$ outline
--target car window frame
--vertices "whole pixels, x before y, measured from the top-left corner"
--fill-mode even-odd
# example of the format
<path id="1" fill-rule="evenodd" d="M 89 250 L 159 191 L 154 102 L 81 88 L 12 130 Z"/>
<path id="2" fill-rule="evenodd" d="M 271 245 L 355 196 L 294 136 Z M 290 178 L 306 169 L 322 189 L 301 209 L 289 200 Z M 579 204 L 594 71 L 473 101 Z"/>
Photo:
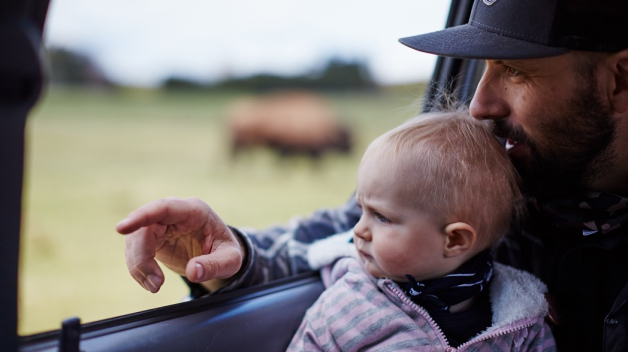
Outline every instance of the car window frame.
<path id="1" fill-rule="evenodd" d="M 0 210 L 0 227 L 4 230 L 0 240 L 2 251 L 0 260 L 3 270 L 0 274 L 0 282 L 5 289 L 0 293 L 0 314 L 3 318 L 0 338 L 6 351 L 57 351 L 58 341 L 64 331 L 58 330 L 20 337 L 17 333 L 18 263 L 24 165 L 24 130 L 28 114 L 39 98 L 45 78 L 41 57 L 43 29 L 50 0 L 9 1 L 0 7 L 3 18 L 0 28 L 5 28 L 5 40 L 13 40 L 21 45 L 22 51 L 3 52 L 0 56 L 0 71 L 4 75 L 8 72 L 5 68 L 10 67 L 18 74 L 11 75 L 11 84 L 0 86 L 0 111 L 2 150 L 0 154 L 0 163 L 4 169 L 0 181 Z M 315 274 L 308 274 L 258 287 L 246 289 L 203 300 L 178 304 L 103 320 L 78 326 L 83 334 L 78 336 L 78 340 L 107 336 L 113 336 L 129 327 L 151 326 L 170 319 L 176 319 L 226 305 L 252 301 L 266 295 L 273 295 L 283 290 L 296 289 L 307 286 L 315 299 L 323 285 Z M 473 60 L 439 57 L 425 95 L 425 108 L 441 105 L 445 96 L 454 97 L 465 103 L 469 102 L 482 75 L 484 62 L 480 60 Z M 452 0 L 446 27 L 467 23 L 474 0 Z M 9 37 L 10 33 L 15 33 L 15 39 Z M 129 351 L 141 351 L 130 347 Z"/>
<path id="2" fill-rule="evenodd" d="M 42 36 L 49 0 L 31 0 L 29 1 L 6 1 L 0 4 L 0 45 L 7 50 L 0 51 L 0 74 L 2 78 L 0 85 L 0 164 L 2 168 L 0 175 L 0 226 L 2 232 L 0 239 L 0 288 L 0 314 L 2 318 L 0 324 L 0 339 L 4 351 L 17 351 L 18 341 L 17 329 L 18 313 L 18 273 L 24 164 L 24 131 L 28 114 L 38 100 L 43 86 L 44 76 L 41 58 Z"/>

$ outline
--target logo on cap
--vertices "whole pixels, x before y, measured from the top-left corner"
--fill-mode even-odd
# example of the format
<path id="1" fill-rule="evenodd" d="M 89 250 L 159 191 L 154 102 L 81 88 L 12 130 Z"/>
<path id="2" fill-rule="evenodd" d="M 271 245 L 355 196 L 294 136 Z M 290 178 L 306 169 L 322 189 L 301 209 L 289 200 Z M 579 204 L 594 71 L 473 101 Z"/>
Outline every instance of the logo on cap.
<path id="1" fill-rule="evenodd" d="M 498 0 L 483 0 L 484 3 L 489 6 L 495 3 Z"/>

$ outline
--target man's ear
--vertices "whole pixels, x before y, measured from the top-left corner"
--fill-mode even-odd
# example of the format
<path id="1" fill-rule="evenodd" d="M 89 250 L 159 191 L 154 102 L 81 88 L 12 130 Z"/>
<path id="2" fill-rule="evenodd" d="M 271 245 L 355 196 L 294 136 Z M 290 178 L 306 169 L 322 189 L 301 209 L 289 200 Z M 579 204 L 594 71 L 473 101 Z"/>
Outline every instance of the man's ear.
<path id="1" fill-rule="evenodd" d="M 444 247 L 444 257 L 454 257 L 465 253 L 473 247 L 477 240 L 477 234 L 474 228 L 469 224 L 462 222 L 457 222 L 446 225 L 445 229 L 445 235 L 446 235 Z"/>
<path id="2" fill-rule="evenodd" d="M 628 111 L 628 49 L 615 53 L 609 56 L 611 73 L 613 75 L 612 88 L 609 92 L 610 94 L 609 98 L 612 105 L 613 110 L 618 113 L 624 113 Z"/>

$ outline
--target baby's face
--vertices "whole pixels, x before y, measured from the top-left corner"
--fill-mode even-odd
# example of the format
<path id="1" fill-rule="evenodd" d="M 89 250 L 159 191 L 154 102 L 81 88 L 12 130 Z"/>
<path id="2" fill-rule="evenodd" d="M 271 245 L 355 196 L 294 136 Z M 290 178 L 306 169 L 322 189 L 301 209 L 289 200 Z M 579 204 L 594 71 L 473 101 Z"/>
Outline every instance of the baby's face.
<path id="1" fill-rule="evenodd" d="M 445 275 L 448 270 L 444 260 L 443 251 L 446 237 L 443 231 L 444 224 L 440 226 L 431 215 L 418 209 L 410 191 L 412 187 L 408 184 L 410 179 L 397 170 L 390 159 L 376 153 L 365 156 L 360 165 L 357 178 L 357 200 L 363 211 L 362 217 L 354 229 L 354 242 L 368 272 L 375 277 L 385 277 L 398 281 L 407 281 L 404 275 L 409 274 L 420 281 Z"/>

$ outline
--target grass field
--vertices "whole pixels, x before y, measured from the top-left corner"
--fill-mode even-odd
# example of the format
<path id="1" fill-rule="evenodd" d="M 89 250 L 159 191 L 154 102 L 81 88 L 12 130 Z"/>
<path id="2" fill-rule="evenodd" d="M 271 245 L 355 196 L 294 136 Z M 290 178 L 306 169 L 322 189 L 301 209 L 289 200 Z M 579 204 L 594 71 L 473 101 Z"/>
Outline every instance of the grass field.
<path id="1" fill-rule="evenodd" d="M 186 293 L 186 287 L 178 277 L 167 272 L 165 284 L 157 295 L 144 291 L 128 274 L 124 259 L 124 238 L 114 231 L 115 224 L 138 206 L 159 198 L 197 196 L 209 203 L 228 224 L 236 226 L 262 227 L 285 222 L 293 216 L 305 216 L 316 209 L 340 205 L 350 197 L 354 189 L 355 172 L 363 150 L 374 137 L 418 112 L 416 100 L 422 93 L 421 85 L 379 93 L 330 95 L 329 99 L 343 120 L 350 124 L 356 135 L 355 151 L 351 156 L 327 155 L 317 164 L 301 157 L 283 161 L 268 151 L 254 151 L 235 161 L 229 158 L 223 111 L 230 102 L 239 96 L 232 94 L 184 93 L 176 94 L 145 90 L 90 91 L 86 90 L 49 89 L 29 119 L 27 127 L 27 151 L 20 272 L 19 331 L 22 335 L 59 328 L 61 320 L 75 315 L 88 322 L 178 302 Z"/>

